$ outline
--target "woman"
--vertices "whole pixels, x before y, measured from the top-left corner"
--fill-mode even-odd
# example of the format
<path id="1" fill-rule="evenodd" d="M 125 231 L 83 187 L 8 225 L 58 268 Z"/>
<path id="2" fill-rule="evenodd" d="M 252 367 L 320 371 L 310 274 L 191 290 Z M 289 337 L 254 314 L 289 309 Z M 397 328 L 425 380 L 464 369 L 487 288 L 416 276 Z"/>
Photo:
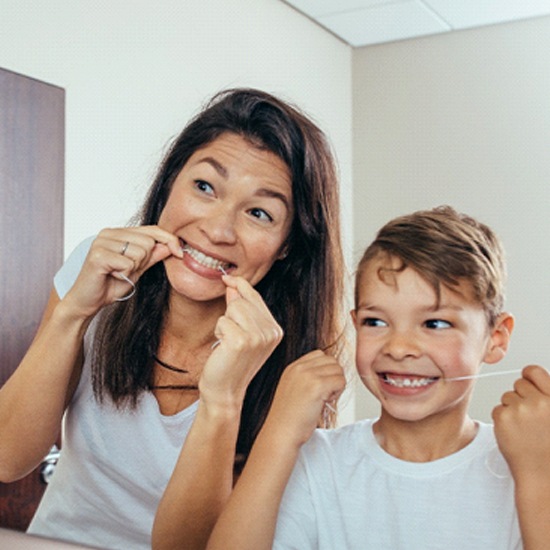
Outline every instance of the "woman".
<path id="1" fill-rule="evenodd" d="M 340 350 L 339 318 L 343 265 L 340 245 L 337 182 L 331 153 L 323 133 L 295 108 L 266 93 L 246 88 L 219 93 L 186 127 L 172 145 L 149 192 L 137 226 L 103 230 L 91 244 L 85 243 L 59 272 L 38 334 L 18 369 L 0 392 L 0 471 L 3 482 L 20 478 L 34 468 L 57 438 L 64 417 L 62 457 L 29 531 L 108 548 L 150 548 L 152 525 L 158 505 L 153 545 L 170 547 L 184 539 L 186 548 L 202 547 L 232 487 L 235 456 L 243 463 L 264 419 L 282 370 L 293 361 L 312 361 L 310 350 L 321 349 L 312 360 L 321 364 L 334 361 Z"/>

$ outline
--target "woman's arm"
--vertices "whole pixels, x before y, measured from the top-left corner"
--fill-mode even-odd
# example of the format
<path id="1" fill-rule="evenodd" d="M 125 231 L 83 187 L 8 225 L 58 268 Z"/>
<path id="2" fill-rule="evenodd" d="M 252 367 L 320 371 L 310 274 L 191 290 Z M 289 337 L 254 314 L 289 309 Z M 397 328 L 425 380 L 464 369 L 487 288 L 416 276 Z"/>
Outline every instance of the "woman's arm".
<path id="1" fill-rule="evenodd" d="M 246 465 L 227 504 L 220 517 L 209 541 L 208 550 L 225 550 L 229 549 L 250 550 L 272 549 L 279 507 L 286 485 L 291 474 L 301 447 L 311 435 L 326 403 L 337 399 L 346 384 L 341 367 L 334 358 L 319 351 L 313 351 L 290 365 L 283 373 L 268 417 L 253 447 Z"/>
<path id="2" fill-rule="evenodd" d="M 495 432 L 500 449 L 507 461 L 513 476 L 515 484 L 516 502 L 524 550 L 545 550 L 550 548 L 550 374 L 543 368 L 534 365 L 524 368 L 522 377 L 514 384 L 514 391 L 507 392 L 502 397 L 502 404 L 494 409 L 493 418 L 495 425 Z"/>
<path id="3" fill-rule="evenodd" d="M 227 306 L 226 313 L 216 322 L 215 335 L 220 340 L 204 367 L 199 383 L 200 399 L 196 417 L 184 444 L 174 471 L 158 508 L 152 534 L 153 549 L 204 548 L 213 527 L 232 490 L 233 484 L 233 468 L 242 407 L 247 387 L 254 376 L 281 340 L 282 330 L 273 318 L 258 292 L 244 279 L 239 277 L 224 276 L 223 280 L 227 286 L 226 296 Z"/>
<path id="4" fill-rule="evenodd" d="M 53 289 L 35 339 L 21 363 L 0 391 L 0 479 L 4 482 L 14 481 L 26 475 L 37 466 L 57 439 L 59 434 L 63 412 L 78 382 L 81 362 L 81 344 L 86 325 L 85 320 L 72 317 L 70 308 L 60 301 Z"/>
<path id="5" fill-rule="evenodd" d="M 141 227 L 104 230 L 95 240 L 73 285 L 62 300 L 53 289 L 35 338 L 20 364 L 0 391 L 0 480 L 7 482 L 21 478 L 37 466 L 58 438 L 63 413 L 78 383 L 83 359 L 83 339 L 86 329 L 94 315 L 104 306 L 127 294 L 130 286 L 120 275 L 131 277 L 135 280 L 151 265 L 172 253 L 181 255 L 178 238 L 156 227 Z M 121 252 L 126 241 L 133 245 L 124 256 Z"/>

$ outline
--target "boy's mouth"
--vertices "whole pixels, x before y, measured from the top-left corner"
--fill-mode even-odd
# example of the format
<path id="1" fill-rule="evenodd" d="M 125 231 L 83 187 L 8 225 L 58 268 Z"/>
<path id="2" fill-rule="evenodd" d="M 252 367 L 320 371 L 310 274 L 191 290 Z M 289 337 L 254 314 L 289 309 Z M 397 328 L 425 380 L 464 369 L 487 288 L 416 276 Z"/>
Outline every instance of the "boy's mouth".
<path id="1" fill-rule="evenodd" d="M 430 385 L 437 381 L 440 377 L 426 377 L 415 375 L 401 375 L 393 373 L 384 372 L 377 374 L 384 382 L 394 387 L 403 388 L 416 388 L 425 387 Z"/>

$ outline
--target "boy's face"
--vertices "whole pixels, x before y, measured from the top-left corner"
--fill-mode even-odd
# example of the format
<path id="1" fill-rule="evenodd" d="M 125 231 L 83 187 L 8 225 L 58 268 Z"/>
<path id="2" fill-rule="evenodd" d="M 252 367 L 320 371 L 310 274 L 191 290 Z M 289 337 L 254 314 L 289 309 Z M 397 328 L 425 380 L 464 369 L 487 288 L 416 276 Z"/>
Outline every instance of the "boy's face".
<path id="1" fill-rule="evenodd" d="M 412 267 L 400 272 L 390 273 L 382 280 L 377 273 L 380 267 L 399 267 L 399 262 L 389 263 L 375 258 L 366 267 L 360 279 L 357 310 L 352 312 L 357 334 L 356 361 L 358 372 L 364 384 L 382 405 L 383 413 L 404 421 L 420 421 L 434 415 L 453 414 L 465 415 L 473 385 L 473 381 L 446 381 L 447 378 L 476 374 L 482 362 L 497 362 L 504 354 L 508 340 L 499 328 L 499 321 L 493 331 L 489 328 L 484 310 L 474 300 L 470 284 L 464 281 L 453 291 L 442 285 L 439 305 L 434 290 Z"/>

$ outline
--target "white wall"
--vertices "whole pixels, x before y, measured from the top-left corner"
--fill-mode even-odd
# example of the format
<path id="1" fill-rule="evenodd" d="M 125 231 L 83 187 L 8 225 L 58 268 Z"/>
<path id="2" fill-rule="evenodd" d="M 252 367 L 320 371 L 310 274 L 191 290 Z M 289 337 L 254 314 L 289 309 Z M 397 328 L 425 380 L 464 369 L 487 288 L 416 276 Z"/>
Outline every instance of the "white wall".
<path id="1" fill-rule="evenodd" d="M 154 1 L 101 0 L 94 2 L 79 0 L 51 0 L 44 2 L 25 0 L 0 0 L 0 66 L 66 88 L 66 254 L 84 237 L 108 225 L 124 224 L 138 207 L 167 142 L 199 108 L 206 99 L 220 89 L 232 86 L 255 86 L 280 95 L 302 106 L 330 136 L 339 157 L 347 201 L 351 201 L 351 49 L 278 0 L 172 0 Z M 351 221 L 347 215 L 346 234 L 350 235 Z"/>
<path id="2" fill-rule="evenodd" d="M 355 259 L 381 225 L 394 216 L 446 203 L 471 214 L 490 225 L 500 234 L 507 250 L 509 269 L 507 308 L 515 314 L 517 322 L 509 355 L 500 363 L 483 369 L 517 369 L 528 363 L 541 363 L 550 368 L 549 334 L 545 316 L 550 310 L 548 279 L 550 266 L 550 17 L 358 49 L 353 54 L 354 174 L 354 227 Z M 514 376 L 479 379 L 472 405 L 473 416 L 489 421 L 491 408 L 498 403 L 500 395 L 511 386 Z M 371 416 L 379 410 L 365 390 L 357 400 L 358 417 Z"/>
<path id="3" fill-rule="evenodd" d="M 100 0 L 93 2 L 78 0 L 0 0 L 0 67 L 63 87 L 66 91 L 66 178 L 65 255 L 84 238 L 107 226 L 124 225 L 138 208 L 168 142 L 211 95 L 224 88 L 238 86 L 258 87 L 292 101 L 304 109 L 329 136 L 338 158 L 342 180 L 343 229 L 349 257 L 351 253 L 351 154 L 351 48 L 340 41 L 279 0 L 170 0 L 154 1 Z M 353 398 L 350 394 L 342 421 L 351 421 Z"/>

